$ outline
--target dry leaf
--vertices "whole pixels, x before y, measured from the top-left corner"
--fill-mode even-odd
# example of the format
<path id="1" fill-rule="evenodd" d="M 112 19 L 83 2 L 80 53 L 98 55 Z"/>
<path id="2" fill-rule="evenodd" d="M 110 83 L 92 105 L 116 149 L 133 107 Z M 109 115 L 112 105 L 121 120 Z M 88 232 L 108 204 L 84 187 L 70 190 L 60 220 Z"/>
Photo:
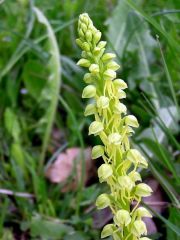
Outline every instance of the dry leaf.
<path id="1" fill-rule="evenodd" d="M 73 178 L 71 182 L 62 189 L 62 191 L 66 191 L 76 189 L 78 185 L 79 180 L 81 179 L 82 167 L 82 162 L 81 149 L 79 148 L 70 148 L 66 150 L 66 152 L 60 154 L 57 159 L 54 163 L 50 165 L 46 172 L 46 176 L 51 182 L 56 183 L 66 183 L 68 178 L 73 174 Z M 94 171 L 94 165 L 92 160 L 91 159 L 91 148 L 86 148 L 83 152 L 85 160 L 85 170 L 86 170 L 84 174 L 84 185 L 87 181 L 91 176 Z"/>
<path id="2" fill-rule="evenodd" d="M 152 195 L 143 199 L 143 201 L 151 207 L 155 211 L 159 213 L 162 213 L 167 206 L 169 204 L 165 201 L 164 196 L 162 189 L 160 185 L 157 181 L 156 179 L 151 179 L 153 178 L 149 179 L 145 182 L 152 188 L 153 192 Z"/>
<path id="3" fill-rule="evenodd" d="M 155 234 L 157 232 L 157 228 L 155 223 L 152 218 L 143 218 L 144 223 L 145 222 L 147 229 L 148 235 Z"/>

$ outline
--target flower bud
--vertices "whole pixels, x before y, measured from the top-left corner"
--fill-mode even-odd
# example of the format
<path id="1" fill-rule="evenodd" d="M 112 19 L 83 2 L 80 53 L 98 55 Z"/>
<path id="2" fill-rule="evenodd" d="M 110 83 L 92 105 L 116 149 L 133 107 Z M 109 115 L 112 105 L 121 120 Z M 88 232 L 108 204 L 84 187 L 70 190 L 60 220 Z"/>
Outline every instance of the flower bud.
<path id="1" fill-rule="evenodd" d="M 91 153 L 92 159 L 96 159 L 104 155 L 104 146 L 100 145 L 96 145 L 98 146 L 94 146 L 92 149 L 92 155 Z"/>
<path id="2" fill-rule="evenodd" d="M 119 145 L 121 142 L 121 135 L 118 133 L 111 133 L 108 137 L 108 141 L 110 144 Z"/>
<path id="3" fill-rule="evenodd" d="M 123 104 L 119 102 L 114 106 L 114 112 L 115 114 L 119 114 L 123 113 L 126 114 L 127 110 L 126 106 Z"/>
<path id="4" fill-rule="evenodd" d="M 79 18 L 80 22 L 85 22 L 85 19 L 87 19 L 88 21 L 89 17 L 87 13 L 82 13 L 84 14 L 80 14 Z"/>
<path id="5" fill-rule="evenodd" d="M 111 69 L 115 71 L 119 69 L 120 68 L 120 64 L 119 66 L 115 61 L 111 61 L 106 65 L 107 69 Z"/>
<path id="6" fill-rule="evenodd" d="M 103 194 L 99 195 L 96 201 L 96 205 L 98 209 L 103 209 L 109 206 L 110 204 L 110 200 L 107 194 Z"/>
<path id="7" fill-rule="evenodd" d="M 96 90 L 95 86 L 91 85 L 89 85 L 85 87 L 82 94 L 82 98 L 91 98 L 95 96 L 96 94 Z"/>
<path id="8" fill-rule="evenodd" d="M 128 176 L 130 177 L 133 182 L 140 181 L 142 181 L 140 174 L 137 172 L 131 171 L 133 172 L 130 172 Z"/>
<path id="9" fill-rule="evenodd" d="M 136 117 L 132 115 L 129 115 L 125 117 L 125 124 L 132 127 L 139 127 L 139 125 Z"/>
<path id="10" fill-rule="evenodd" d="M 101 51 L 101 49 L 99 47 L 95 47 L 93 50 L 93 53 L 96 57 Z"/>
<path id="11" fill-rule="evenodd" d="M 91 123 L 89 127 L 89 135 L 93 134 L 96 135 L 100 133 L 102 131 L 103 131 L 104 128 L 102 123 L 97 121 L 95 121 Z"/>
<path id="12" fill-rule="evenodd" d="M 140 220 L 136 220 L 133 224 L 132 228 L 131 230 L 134 235 L 138 237 L 142 235 L 146 235 L 147 234 L 147 230 L 146 226 L 144 222 Z"/>
<path id="13" fill-rule="evenodd" d="M 80 20 L 86 24 L 87 26 L 91 20 L 90 19 L 87 13 L 84 13 L 80 15 Z M 82 16 L 81 17 L 81 15 L 82 15 Z"/>
<path id="14" fill-rule="evenodd" d="M 121 89 L 126 89 L 127 88 L 127 84 L 123 81 L 125 80 L 119 79 L 115 79 L 113 82 L 115 86 Z"/>
<path id="15" fill-rule="evenodd" d="M 100 41 L 97 46 L 97 47 L 101 49 L 105 47 L 107 43 L 106 41 Z"/>
<path id="16" fill-rule="evenodd" d="M 79 47 L 83 48 L 82 45 L 83 47 L 83 43 L 79 38 L 75 40 L 77 41 L 76 42 Z"/>
<path id="17" fill-rule="evenodd" d="M 107 80 L 113 80 L 116 76 L 116 72 L 110 69 L 107 69 L 103 74 L 104 79 Z"/>
<path id="18" fill-rule="evenodd" d="M 77 66 L 78 65 L 82 67 L 89 67 L 91 64 L 92 63 L 88 60 L 83 58 L 81 59 L 77 62 Z"/>
<path id="19" fill-rule="evenodd" d="M 119 100 L 120 99 L 126 98 L 126 94 L 123 90 L 119 89 L 118 90 L 117 96 Z"/>
<path id="20" fill-rule="evenodd" d="M 112 235 L 113 233 L 116 229 L 116 227 L 112 224 L 109 224 L 105 225 L 101 233 L 101 238 L 105 238 Z"/>
<path id="21" fill-rule="evenodd" d="M 134 186 L 135 185 L 131 178 L 127 176 L 119 176 L 118 178 L 118 182 L 121 189 L 124 189 L 131 190 Z"/>
<path id="22" fill-rule="evenodd" d="M 88 104 L 85 109 L 84 116 L 87 116 L 92 115 L 96 113 L 96 108 L 94 104 Z"/>
<path id="23" fill-rule="evenodd" d="M 96 33 L 94 35 L 94 40 L 95 44 L 98 43 L 101 38 L 101 34 L 102 35 L 100 31 L 96 31 Z"/>
<path id="24" fill-rule="evenodd" d="M 116 55 L 112 53 L 105 53 L 102 58 L 102 61 L 105 62 L 110 60 L 116 57 Z"/>
<path id="25" fill-rule="evenodd" d="M 85 23 L 81 23 L 81 29 L 82 29 L 85 34 L 87 30 L 87 27 Z"/>
<path id="26" fill-rule="evenodd" d="M 151 187 L 144 183 L 141 183 L 137 185 L 135 190 L 135 194 L 140 197 L 145 197 L 150 196 L 153 191 L 152 191 Z"/>
<path id="27" fill-rule="evenodd" d="M 97 101 L 97 107 L 101 109 L 105 109 L 108 108 L 109 104 L 109 98 L 104 96 L 100 96 Z"/>
<path id="28" fill-rule="evenodd" d="M 82 39 L 84 38 L 84 34 L 82 30 L 83 29 L 79 29 L 78 31 L 79 35 Z"/>
<path id="29" fill-rule="evenodd" d="M 99 73 L 99 68 L 98 64 L 91 64 L 89 70 L 91 73 L 95 74 Z"/>
<path id="30" fill-rule="evenodd" d="M 122 226 L 126 226 L 131 222 L 131 218 L 129 212 L 126 210 L 118 210 L 116 214 L 115 213 L 114 222 L 117 224 L 115 225 Z"/>
<path id="31" fill-rule="evenodd" d="M 86 52 L 90 51 L 90 45 L 86 42 L 84 42 L 82 46 L 82 49 L 86 51 Z"/>
<path id="32" fill-rule="evenodd" d="M 92 83 L 92 78 L 91 73 L 86 73 L 83 80 L 86 82 L 84 83 Z"/>
<path id="33" fill-rule="evenodd" d="M 111 175 L 112 177 L 113 172 L 112 168 L 110 164 L 102 164 L 98 169 L 98 175 L 100 183 L 101 183 L 107 180 L 107 177 L 108 179 Z"/>
<path id="34" fill-rule="evenodd" d="M 92 41 L 92 32 L 89 30 L 87 30 L 85 34 L 86 38 L 87 41 L 90 42 Z"/>
<path id="35" fill-rule="evenodd" d="M 87 53 L 86 51 L 82 51 L 81 56 L 81 57 L 85 59 L 88 58 Z"/>
<path id="36" fill-rule="evenodd" d="M 145 208 L 143 207 L 138 207 L 140 208 L 136 209 L 135 213 L 138 218 L 144 217 L 148 217 L 152 218 L 152 216 L 150 212 Z"/>

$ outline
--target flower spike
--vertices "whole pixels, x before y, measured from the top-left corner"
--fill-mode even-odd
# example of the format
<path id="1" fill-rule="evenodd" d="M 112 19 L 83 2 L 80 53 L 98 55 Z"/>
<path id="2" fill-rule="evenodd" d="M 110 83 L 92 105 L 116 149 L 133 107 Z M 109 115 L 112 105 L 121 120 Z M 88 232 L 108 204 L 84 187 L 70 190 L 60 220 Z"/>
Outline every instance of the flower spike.
<path id="1" fill-rule="evenodd" d="M 85 116 L 94 115 L 94 120 L 89 127 L 89 134 L 101 137 L 102 145 L 93 146 L 92 153 L 92 159 L 103 158 L 104 162 L 99 168 L 98 173 L 99 181 L 108 183 L 109 189 L 109 193 L 104 193 L 99 196 L 96 201 L 96 205 L 99 210 L 108 207 L 112 210 L 114 223 L 105 225 L 101 234 L 101 239 L 110 236 L 115 240 L 144 240 L 149 238 L 142 236 L 147 234 L 146 226 L 142 219 L 144 217 L 152 217 L 149 211 L 143 207 L 138 207 L 142 197 L 151 196 L 152 190 L 147 184 L 140 183 L 142 180 L 137 168 L 147 168 L 148 164 L 144 157 L 136 149 L 132 149 L 129 138 L 134 132 L 133 128 L 137 128 L 139 124 L 135 116 L 131 115 L 126 115 L 127 109 L 122 100 L 127 97 L 125 91 L 127 84 L 124 80 L 116 78 L 117 74 L 116 72 L 120 67 L 114 60 L 116 56 L 114 53 L 105 53 L 106 42 L 101 40 L 101 32 L 95 28 L 92 21 L 86 13 L 80 15 L 78 23 L 78 33 L 79 37 L 76 41 L 77 45 L 82 49 L 82 57 L 77 64 L 82 67 L 88 68 L 89 72 L 84 75 L 84 80 L 87 85 L 84 89 L 82 94 L 82 98 L 92 98 L 93 102 L 85 107 Z M 136 206 L 131 210 L 131 202 L 137 201 Z"/>

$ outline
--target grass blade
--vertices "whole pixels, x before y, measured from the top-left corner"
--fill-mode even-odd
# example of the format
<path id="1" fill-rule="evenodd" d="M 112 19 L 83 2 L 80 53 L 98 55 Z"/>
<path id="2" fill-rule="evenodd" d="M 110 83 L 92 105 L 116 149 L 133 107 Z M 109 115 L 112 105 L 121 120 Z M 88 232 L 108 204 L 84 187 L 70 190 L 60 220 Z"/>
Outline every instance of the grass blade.
<path id="1" fill-rule="evenodd" d="M 61 67 L 60 64 L 60 55 L 57 42 L 56 39 L 55 34 L 50 24 L 47 19 L 40 10 L 36 7 L 33 8 L 33 9 L 37 17 L 39 22 L 45 25 L 46 29 L 47 29 L 48 39 L 49 51 L 51 55 L 51 57 L 48 64 L 49 65 L 49 69 L 51 73 L 50 77 L 51 79 L 49 86 L 50 88 L 51 99 L 49 108 L 46 113 L 47 123 L 46 131 L 45 131 L 40 159 L 39 169 L 41 172 L 44 162 L 45 155 L 47 148 L 48 144 L 52 127 L 54 121 L 56 109 L 57 108 L 58 98 L 61 81 L 60 72 Z"/>
<path id="2" fill-rule="evenodd" d="M 138 6 L 131 0 L 126 0 L 127 4 L 135 10 L 145 18 L 143 19 L 145 19 L 160 33 L 167 39 L 168 43 L 172 50 L 173 50 L 174 54 L 176 54 L 176 50 L 179 54 L 180 52 L 180 47 L 178 43 L 166 32 L 162 29 L 160 25 L 150 16 L 147 14 Z"/>
<path id="3" fill-rule="evenodd" d="M 48 37 L 48 34 L 44 34 L 44 35 L 38 38 L 33 41 L 25 39 L 23 41 L 23 45 L 19 46 L 18 47 L 14 53 L 12 55 L 10 59 L 6 65 L 3 69 L 3 70 L 0 74 L 0 82 L 3 76 L 4 77 L 14 66 L 21 58 L 24 54 L 28 52 L 32 47 L 36 50 L 36 45 L 44 40 Z M 77 19 L 73 19 L 69 21 L 54 29 L 53 28 L 54 33 L 56 33 L 60 31 L 74 23 Z"/>
<path id="4" fill-rule="evenodd" d="M 148 209 L 157 217 L 163 222 L 174 232 L 179 236 L 180 236 L 180 229 L 179 227 L 175 225 L 171 222 L 158 213 L 146 204 L 144 203 L 142 204 Z"/>
<path id="5" fill-rule="evenodd" d="M 77 204 L 76 213 L 78 216 L 79 212 L 79 209 L 82 196 L 82 190 L 84 182 L 85 172 L 85 159 L 83 151 L 84 147 L 84 144 L 83 137 L 80 130 L 79 131 L 79 126 L 75 116 L 73 112 L 64 99 L 60 96 L 59 95 L 59 100 L 60 102 L 69 114 L 72 120 L 72 121 L 76 127 L 76 133 L 79 139 L 79 141 L 81 148 L 81 157 L 82 159 L 81 164 L 82 168 L 81 175 L 81 180 L 78 187 L 77 198 Z"/>
<path id="6" fill-rule="evenodd" d="M 157 37 L 157 40 L 159 47 L 161 55 L 164 68 L 165 72 L 168 82 L 171 94 L 172 94 L 172 97 L 177 109 L 177 110 L 179 114 L 179 109 L 178 102 L 177 100 L 175 91 L 173 86 L 173 82 L 167 66 L 166 62 L 162 49 L 159 39 L 158 35 Z"/>

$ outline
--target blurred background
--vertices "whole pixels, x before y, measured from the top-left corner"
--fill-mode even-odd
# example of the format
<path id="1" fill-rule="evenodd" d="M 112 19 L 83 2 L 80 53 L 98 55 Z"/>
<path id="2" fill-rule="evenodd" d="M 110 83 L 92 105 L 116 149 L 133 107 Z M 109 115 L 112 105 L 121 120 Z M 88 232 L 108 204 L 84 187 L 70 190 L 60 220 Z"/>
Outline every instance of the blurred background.
<path id="1" fill-rule="evenodd" d="M 127 98 L 125 102 L 129 112 L 133 114 L 138 118 L 140 126 L 132 140 L 132 144 L 139 148 L 149 162 L 149 169 L 141 172 L 144 181 L 150 185 L 154 191 L 152 196 L 144 199 L 145 204 L 150 208 L 154 215 L 153 219 L 145 219 L 148 227 L 149 236 L 153 239 L 179 240 L 180 234 L 180 205 L 179 201 L 180 179 L 180 131 L 178 123 L 180 115 L 179 105 L 180 101 L 180 74 L 179 70 L 180 62 L 180 2 L 176 0 L 157 1 L 143 0 L 32 0 L 0 0 L 0 7 L 0 183 L 0 239 L 7 240 L 47 239 L 51 240 L 93 240 L 100 239 L 100 231 L 105 224 L 111 221 L 112 217 L 108 209 L 97 211 L 94 202 L 99 194 L 108 190 L 105 185 L 98 183 L 96 171 L 102 160 L 91 161 L 91 147 L 97 143 L 98 139 L 88 136 L 88 127 L 91 119 L 83 117 L 83 113 L 86 103 L 81 98 L 81 93 L 84 86 L 83 80 L 84 70 L 76 65 L 81 53 L 75 42 L 77 35 L 77 22 L 79 14 L 87 12 L 108 43 L 108 50 L 117 54 L 117 60 L 121 67 L 118 76 L 128 82 Z"/>

